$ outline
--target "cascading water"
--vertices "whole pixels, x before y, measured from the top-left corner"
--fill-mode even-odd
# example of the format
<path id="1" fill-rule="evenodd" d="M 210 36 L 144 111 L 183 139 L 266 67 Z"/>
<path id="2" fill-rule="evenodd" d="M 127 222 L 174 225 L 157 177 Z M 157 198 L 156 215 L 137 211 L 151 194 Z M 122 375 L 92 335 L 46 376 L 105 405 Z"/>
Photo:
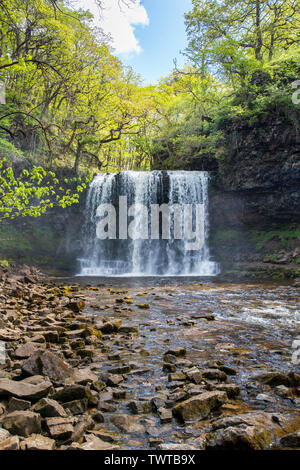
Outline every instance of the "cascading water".
<path id="1" fill-rule="evenodd" d="M 208 211 L 208 172 L 171 171 L 137 172 L 127 171 L 116 174 L 102 174 L 95 177 L 89 188 L 86 203 L 86 222 L 83 229 L 83 257 L 79 260 L 81 265 L 80 275 L 85 276 L 202 276 L 213 276 L 218 274 L 218 264 L 210 260 L 208 241 L 209 224 Z M 98 207 L 105 204 L 112 205 L 116 211 L 115 236 L 99 240 L 97 225 L 104 218 L 99 216 Z M 190 249 L 191 238 L 187 238 L 184 225 L 190 222 L 191 233 L 197 234 L 196 238 L 201 241 L 199 248 Z M 128 232 L 125 237 L 120 225 L 120 220 L 124 221 L 124 206 L 120 203 L 126 199 L 126 233 L 128 221 Z M 163 222 L 169 220 L 169 237 L 164 235 Z M 151 222 L 154 226 L 154 220 L 158 221 L 158 232 L 153 236 Z M 159 212 L 164 206 L 170 219 L 165 219 Z M 152 207 L 156 207 L 157 212 L 153 211 Z M 159 218 L 154 219 L 153 213 Z"/>

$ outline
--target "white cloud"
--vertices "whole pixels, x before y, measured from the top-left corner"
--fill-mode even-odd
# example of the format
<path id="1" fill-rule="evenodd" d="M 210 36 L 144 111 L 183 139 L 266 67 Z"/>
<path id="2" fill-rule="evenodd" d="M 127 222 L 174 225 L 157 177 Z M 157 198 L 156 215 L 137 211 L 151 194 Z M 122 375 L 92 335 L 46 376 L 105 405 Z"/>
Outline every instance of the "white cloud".
<path id="1" fill-rule="evenodd" d="M 99 11 L 94 0 L 81 0 L 77 3 L 81 8 L 88 9 L 94 14 L 96 23 L 102 28 L 105 33 L 109 33 L 112 39 L 112 44 L 117 54 L 141 53 L 142 49 L 135 35 L 135 26 L 140 25 L 147 26 L 149 23 L 149 18 L 145 7 L 141 5 L 140 0 L 136 0 L 131 4 L 126 2 L 122 3 L 117 0 L 102 0 L 103 10 L 101 17 L 100 16 Z"/>

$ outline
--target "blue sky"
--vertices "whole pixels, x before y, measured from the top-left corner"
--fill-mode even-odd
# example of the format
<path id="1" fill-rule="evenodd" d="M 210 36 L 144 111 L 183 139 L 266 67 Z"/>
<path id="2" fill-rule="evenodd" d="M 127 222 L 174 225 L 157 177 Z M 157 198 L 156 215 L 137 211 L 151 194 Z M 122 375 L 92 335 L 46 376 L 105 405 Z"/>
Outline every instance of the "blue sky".
<path id="1" fill-rule="evenodd" d="M 142 75 L 146 83 L 154 83 L 160 78 L 169 74 L 173 67 L 173 59 L 177 58 L 179 65 L 184 63 L 185 59 L 180 54 L 180 50 L 184 49 L 187 43 L 184 21 L 184 13 L 190 10 L 191 6 L 191 0 L 144 0 L 142 3 L 146 10 L 149 18 L 149 25 L 135 25 L 135 35 L 142 49 L 140 53 L 131 52 L 127 58 L 125 54 L 119 54 L 124 63 L 132 66 L 136 72 Z"/>
<path id="2" fill-rule="evenodd" d="M 77 0 L 77 5 L 85 9 L 89 9 L 95 15 L 95 23 L 102 28 L 105 32 L 110 34 L 115 53 L 125 64 L 133 67 L 135 71 L 141 75 L 145 84 L 156 83 L 160 78 L 169 74 L 173 67 L 173 61 L 176 57 L 179 65 L 183 65 L 185 60 L 180 54 L 180 50 L 184 49 L 187 43 L 184 21 L 184 13 L 191 9 L 191 0 L 135 0 L 130 8 L 124 5 L 120 11 L 118 0 L 102 0 L 104 10 L 100 16 L 95 0 Z"/>

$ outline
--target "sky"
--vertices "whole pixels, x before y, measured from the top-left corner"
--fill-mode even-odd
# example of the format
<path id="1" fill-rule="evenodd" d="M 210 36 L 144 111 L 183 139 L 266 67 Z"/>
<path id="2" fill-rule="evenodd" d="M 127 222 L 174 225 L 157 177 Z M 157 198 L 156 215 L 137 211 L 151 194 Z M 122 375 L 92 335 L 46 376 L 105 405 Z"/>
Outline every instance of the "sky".
<path id="1" fill-rule="evenodd" d="M 120 11 L 119 0 L 103 0 L 104 10 L 101 18 L 95 0 L 78 0 L 77 5 L 85 9 L 89 9 L 95 16 L 95 23 L 111 35 L 114 52 L 125 64 L 133 67 L 135 71 L 142 76 L 145 84 L 156 83 L 159 79 L 168 75 L 173 67 L 173 61 L 176 57 L 179 66 L 184 64 L 185 60 L 180 51 L 184 49 L 187 44 L 184 21 L 184 13 L 191 9 L 191 0 L 135 0 L 133 5 L 126 7 L 126 0 Z"/>

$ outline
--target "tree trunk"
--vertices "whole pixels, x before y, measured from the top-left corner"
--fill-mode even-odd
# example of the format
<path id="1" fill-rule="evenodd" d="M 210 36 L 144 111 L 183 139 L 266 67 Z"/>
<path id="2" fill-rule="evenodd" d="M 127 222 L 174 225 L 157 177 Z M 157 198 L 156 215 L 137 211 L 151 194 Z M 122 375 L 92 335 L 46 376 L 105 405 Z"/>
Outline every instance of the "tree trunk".
<path id="1" fill-rule="evenodd" d="M 81 155 L 82 147 L 82 145 L 79 141 L 77 144 L 76 156 L 74 166 L 74 170 L 76 175 L 78 175 L 80 159 Z"/>
<path id="2" fill-rule="evenodd" d="M 256 27 L 256 39 L 255 56 L 258 61 L 262 62 L 262 52 L 261 54 L 262 48 L 262 42 L 261 21 L 261 0 L 256 0 L 256 19 L 255 23 Z"/>

